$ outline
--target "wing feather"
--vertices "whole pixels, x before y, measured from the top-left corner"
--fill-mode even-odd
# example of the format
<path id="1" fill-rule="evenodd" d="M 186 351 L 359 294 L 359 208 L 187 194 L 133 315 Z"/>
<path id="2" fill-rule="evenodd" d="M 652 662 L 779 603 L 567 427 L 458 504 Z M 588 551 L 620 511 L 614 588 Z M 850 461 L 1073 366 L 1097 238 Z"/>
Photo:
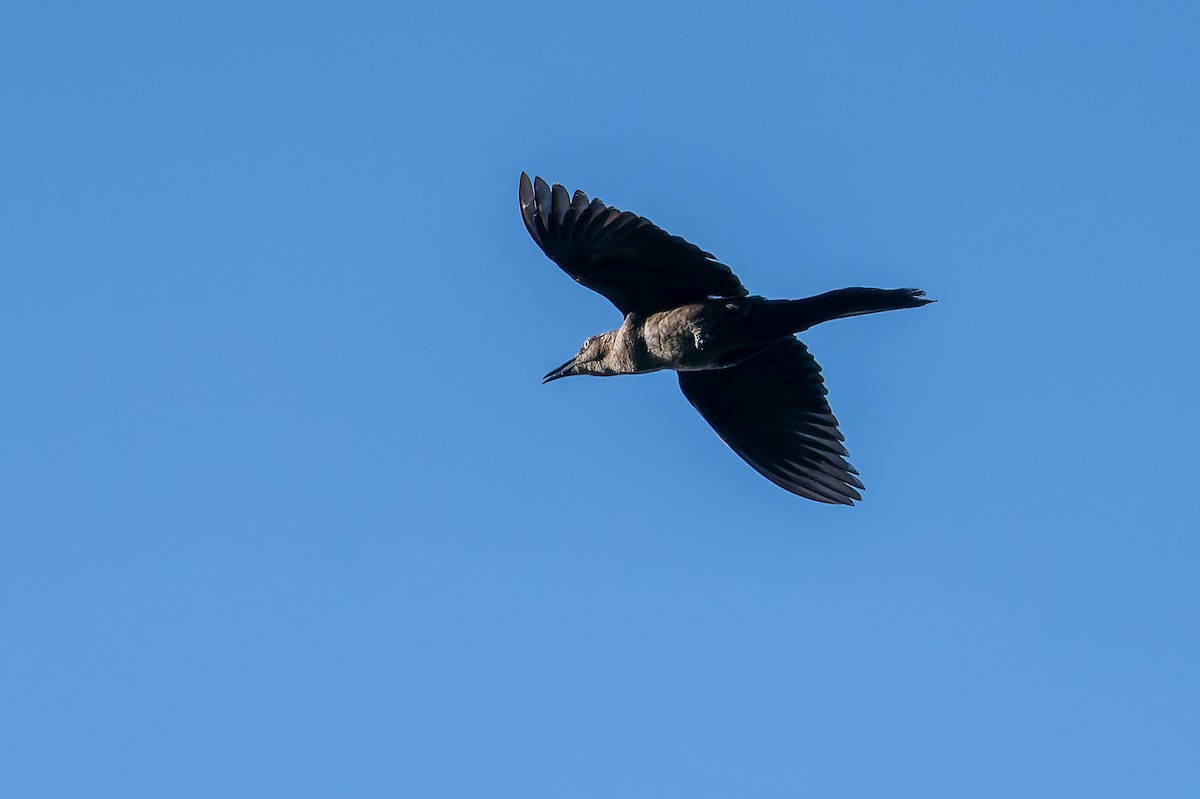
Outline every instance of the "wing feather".
<path id="1" fill-rule="evenodd" d="M 530 235 L 547 256 L 576 281 L 608 298 L 623 313 L 651 313 L 715 297 L 741 297 L 748 293 L 734 273 L 710 254 L 679 237 L 670 235 L 642 217 L 610 207 L 578 190 L 572 195 L 560 184 L 549 185 L 538 176 L 531 180 L 524 172 L 520 179 L 519 196 L 522 217 Z"/>
<path id="2" fill-rule="evenodd" d="M 862 497 L 857 489 L 864 489 L 855 469 L 845 460 L 844 438 L 829 407 L 820 367 L 803 344 L 794 338 L 783 339 L 738 365 L 719 370 L 679 372 L 679 382 L 684 395 L 733 451 L 765 477 L 791 493 L 826 503 L 851 505 Z"/>

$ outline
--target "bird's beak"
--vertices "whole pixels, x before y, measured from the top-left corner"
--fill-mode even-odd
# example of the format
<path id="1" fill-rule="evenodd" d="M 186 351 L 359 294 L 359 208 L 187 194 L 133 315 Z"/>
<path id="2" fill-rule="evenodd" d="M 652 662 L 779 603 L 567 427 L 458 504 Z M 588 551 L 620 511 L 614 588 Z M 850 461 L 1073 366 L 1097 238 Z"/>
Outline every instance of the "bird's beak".
<path id="1" fill-rule="evenodd" d="M 543 384 L 565 377 L 579 374 L 575 371 L 576 365 L 576 358 L 572 358 L 560 366 L 546 374 L 543 379 Z"/>

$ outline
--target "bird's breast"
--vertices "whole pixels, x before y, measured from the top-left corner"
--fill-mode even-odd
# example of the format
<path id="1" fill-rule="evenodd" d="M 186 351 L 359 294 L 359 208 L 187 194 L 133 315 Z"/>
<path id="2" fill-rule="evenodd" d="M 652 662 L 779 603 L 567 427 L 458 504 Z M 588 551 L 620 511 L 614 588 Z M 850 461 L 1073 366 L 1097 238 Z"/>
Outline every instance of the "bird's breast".
<path id="1" fill-rule="evenodd" d="M 670 369 L 678 371 L 705 370 L 721 367 L 720 359 L 725 349 L 726 332 L 708 318 L 704 304 L 695 304 L 649 315 L 642 324 L 641 337 L 644 344 L 637 366 L 645 370 Z"/>

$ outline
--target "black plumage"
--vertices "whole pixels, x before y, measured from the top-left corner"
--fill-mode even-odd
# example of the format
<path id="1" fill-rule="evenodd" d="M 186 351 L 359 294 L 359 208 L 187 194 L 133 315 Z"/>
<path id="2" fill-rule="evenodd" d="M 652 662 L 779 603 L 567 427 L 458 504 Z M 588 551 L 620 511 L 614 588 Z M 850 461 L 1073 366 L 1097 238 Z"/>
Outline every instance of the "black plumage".
<path id="1" fill-rule="evenodd" d="M 523 218 L 528 231 L 544 253 L 576 281 L 606 297 L 624 314 L 636 312 L 648 314 L 715 297 L 739 297 L 749 294 L 732 270 L 705 251 L 679 237 L 672 236 L 640 216 L 609 207 L 598 198 L 590 201 L 582 191 L 575 192 L 573 201 L 561 185 L 550 187 L 539 177 L 532 184 L 523 173 L 519 192 Z"/>

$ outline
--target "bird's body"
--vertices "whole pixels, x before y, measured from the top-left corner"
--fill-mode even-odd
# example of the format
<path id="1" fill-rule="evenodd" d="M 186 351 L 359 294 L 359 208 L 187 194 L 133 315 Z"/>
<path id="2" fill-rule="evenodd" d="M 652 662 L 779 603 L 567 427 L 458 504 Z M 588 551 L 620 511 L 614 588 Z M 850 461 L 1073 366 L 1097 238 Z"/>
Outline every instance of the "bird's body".
<path id="1" fill-rule="evenodd" d="M 724 302 L 691 304 L 645 316 L 635 313 L 627 314 L 620 328 L 603 335 L 610 336 L 602 365 L 613 374 L 638 374 L 664 370 L 686 371 L 722 368 L 720 358 L 730 350 L 728 343 L 733 339 L 725 334 L 722 309 Z"/>
<path id="2" fill-rule="evenodd" d="M 572 197 L 561 187 L 521 174 L 520 209 L 528 231 L 544 252 L 575 280 L 609 298 L 625 316 L 620 328 L 588 338 L 576 356 L 544 377 L 546 382 L 573 375 L 613 376 L 671 369 L 678 372 L 682 392 L 730 447 L 760 473 L 790 492 L 826 503 L 853 504 L 862 485 L 846 460 L 837 423 L 827 404 L 819 366 L 793 334 L 834 318 L 919 306 L 929 303 L 917 289 L 848 288 L 800 300 L 773 300 L 750 295 L 729 268 L 685 240 L 669 235 L 643 218 L 610 207 L 579 192 Z"/>

